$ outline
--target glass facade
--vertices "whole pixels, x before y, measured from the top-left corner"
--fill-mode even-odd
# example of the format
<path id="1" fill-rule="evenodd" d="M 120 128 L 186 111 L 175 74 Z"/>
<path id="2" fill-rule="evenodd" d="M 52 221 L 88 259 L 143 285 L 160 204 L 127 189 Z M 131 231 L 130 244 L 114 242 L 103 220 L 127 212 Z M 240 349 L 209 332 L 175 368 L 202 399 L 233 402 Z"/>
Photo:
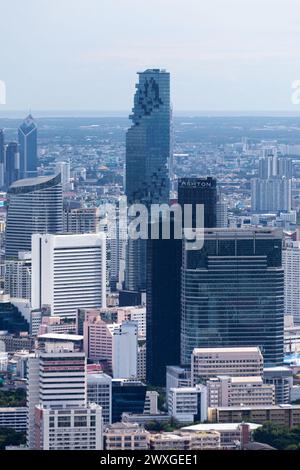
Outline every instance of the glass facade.
<path id="1" fill-rule="evenodd" d="M 20 178 L 26 178 L 32 176 L 36 176 L 37 168 L 37 127 L 31 115 L 28 115 L 27 117 L 21 125 L 18 130 L 18 134 L 20 153 Z"/>
<path id="2" fill-rule="evenodd" d="M 21 180 L 14 182 L 8 191 L 8 207 L 6 231 L 6 245 L 5 250 L 6 258 L 17 258 L 19 251 L 31 251 L 31 237 L 33 233 L 58 233 L 62 231 L 62 220 L 63 204 L 62 197 L 61 174 L 54 176 L 40 177 Z"/>
<path id="3" fill-rule="evenodd" d="M 155 69 L 149 69 L 139 74 L 139 82 L 136 86 L 137 90 L 135 94 L 133 112 L 131 116 L 132 126 L 128 129 L 126 137 L 126 193 L 129 205 L 136 203 L 141 203 L 148 206 L 153 203 L 169 203 L 169 171 L 168 166 L 170 162 L 170 123 L 171 119 L 170 96 L 170 74 L 163 70 Z M 130 239 L 128 245 L 126 264 L 126 289 L 134 291 L 144 291 L 146 287 L 146 244 L 144 240 L 135 241 Z"/>
<path id="4" fill-rule="evenodd" d="M 284 301 L 284 281 L 281 260 L 282 241 L 280 232 L 269 230 L 245 230 L 219 229 L 205 232 L 204 248 L 200 250 L 188 250 L 185 242 L 183 250 L 181 341 L 181 363 L 189 364 L 192 351 L 195 347 L 227 347 L 260 346 L 266 364 L 279 365 L 283 363 Z"/>
<path id="5" fill-rule="evenodd" d="M 114 379 L 112 382 L 112 421 L 113 423 L 122 421 L 122 413 L 125 412 L 136 414 L 142 414 L 144 410 L 145 401 L 146 393 L 146 385 L 140 382 L 128 381 Z"/>
<path id="6" fill-rule="evenodd" d="M 180 289 L 181 265 L 182 239 L 149 239 L 147 242 L 147 281 L 146 310 L 147 332 L 146 362 L 147 366 L 147 381 L 153 385 L 158 386 L 165 386 L 166 380 L 166 366 L 170 365 L 179 364 L 180 360 Z M 173 234 L 173 222 L 171 228 L 171 234 Z"/>
<path id="7" fill-rule="evenodd" d="M 204 227 L 208 228 L 211 227 L 216 227 L 217 223 L 216 217 L 217 197 L 217 182 L 215 178 L 209 177 L 205 178 L 180 178 L 178 181 L 178 203 L 184 208 L 185 203 L 193 206 L 192 221 L 192 227 L 196 228 L 196 212 L 195 207 L 198 203 L 204 206 Z"/>

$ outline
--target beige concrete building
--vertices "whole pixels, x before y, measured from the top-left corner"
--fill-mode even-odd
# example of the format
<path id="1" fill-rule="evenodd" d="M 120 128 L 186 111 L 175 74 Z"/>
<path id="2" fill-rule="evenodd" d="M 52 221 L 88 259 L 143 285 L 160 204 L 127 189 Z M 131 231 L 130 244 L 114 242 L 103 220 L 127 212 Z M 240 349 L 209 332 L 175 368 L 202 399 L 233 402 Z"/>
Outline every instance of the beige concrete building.
<path id="1" fill-rule="evenodd" d="M 147 431 L 141 426 L 136 423 L 123 423 L 115 423 L 107 427 L 104 432 L 104 448 L 107 450 L 143 450 L 148 449 L 149 432 Z"/>
<path id="2" fill-rule="evenodd" d="M 232 407 L 228 407 L 208 408 L 208 421 L 214 423 L 230 423 L 246 421 L 261 424 L 270 421 L 275 424 L 288 427 L 299 426 L 300 424 L 300 405 L 291 405 L 283 404 L 285 405 L 261 406 L 256 406 L 250 407 L 246 406 Z"/>
<path id="3" fill-rule="evenodd" d="M 205 381 L 211 377 L 222 375 L 242 377 L 243 376 L 262 376 L 263 372 L 263 357 L 259 348 L 257 347 L 241 347 L 237 348 L 194 348 L 191 359 L 191 377 L 192 385 L 202 382 L 205 383 Z"/>
<path id="4" fill-rule="evenodd" d="M 254 406 L 258 405 L 262 406 L 275 405 L 275 386 L 273 385 L 265 384 L 260 376 L 250 377 L 238 377 L 218 376 L 207 380 L 207 392 L 208 406 L 211 407 L 239 406 L 242 404 L 248 406 Z"/>
<path id="5" fill-rule="evenodd" d="M 164 433 L 152 434 L 149 437 L 150 449 L 157 450 L 193 450 L 216 449 L 220 449 L 220 434 L 216 431 L 206 431 L 192 432 L 192 433 L 176 431 L 176 432 L 168 432 Z"/>

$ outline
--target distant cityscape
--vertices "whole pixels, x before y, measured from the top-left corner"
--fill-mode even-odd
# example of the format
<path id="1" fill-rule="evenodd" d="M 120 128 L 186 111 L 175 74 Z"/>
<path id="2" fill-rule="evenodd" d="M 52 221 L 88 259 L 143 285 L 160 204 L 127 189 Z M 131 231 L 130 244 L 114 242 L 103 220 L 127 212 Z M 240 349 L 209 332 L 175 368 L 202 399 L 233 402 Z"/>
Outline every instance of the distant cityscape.
<path id="1" fill-rule="evenodd" d="M 173 113 L 169 71 L 153 68 L 139 72 L 130 117 L 35 117 L 33 110 L 22 120 L 11 117 L 0 117 L 0 444 L 5 450 L 227 450 L 300 449 L 300 442 L 295 436 L 300 428 L 300 126 L 298 116 L 180 116 Z M 146 222 L 159 236 L 124 237 L 120 201 L 126 196 L 128 204 L 148 208 L 162 204 L 159 219 Z M 191 242 L 182 228 L 179 238 L 175 234 L 174 206 L 179 206 L 186 227 L 204 235 L 201 249 L 189 247 Z M 197 211 L 200 206 L 204 209 L 203 226 L 198 226 Z M 163 225 L 168 216 L 170 236 L 162 237 Z M 114 205 L 117 209 L 112 218 L 107 205 Z M 135 214 L 128 211 L 127 225 L 131 224 Z M 187 219 L 187 208 L 191 209 L 191 218 Z"/>

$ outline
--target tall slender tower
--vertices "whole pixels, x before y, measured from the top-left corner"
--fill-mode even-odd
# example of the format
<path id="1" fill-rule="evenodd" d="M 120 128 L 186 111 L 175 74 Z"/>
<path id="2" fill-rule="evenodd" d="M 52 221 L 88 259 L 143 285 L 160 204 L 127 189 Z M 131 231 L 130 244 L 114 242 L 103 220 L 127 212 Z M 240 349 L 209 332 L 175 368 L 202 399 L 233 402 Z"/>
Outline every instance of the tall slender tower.
<path id="1" fill-rule="evenodd" d="M 128 200 L 128 204 L 139 203 L 149 206 L 153 203 L 169 203 L 169 166 L 171 142 L 171 133 L 170 128 L 171 118 L 170 95 L 170 74 L 164 70 L 156 69 L 147 69 L 146 71 L 139 73 L 139 82 L 136 86 L 137 90 L 135 94 L 133 112 L 131 116 L 132 124 L 126 135 L 126 193 Z M 146 243 L 142 240 L 135 241 L 129 240 L 128 247 L 126 271 L 126 289 L 131 290 L 145 290 L 146 268 Z"/>
<path id="2" fill-rule="evenodd" d="M 18 136 L 20 151 L 20 177 L 25 178 L 29 177 L 36 176 L 37 168 L 37 127 L 35 123 L 31 114 L 29 114 L 20 126 L 18 130 Z"/>

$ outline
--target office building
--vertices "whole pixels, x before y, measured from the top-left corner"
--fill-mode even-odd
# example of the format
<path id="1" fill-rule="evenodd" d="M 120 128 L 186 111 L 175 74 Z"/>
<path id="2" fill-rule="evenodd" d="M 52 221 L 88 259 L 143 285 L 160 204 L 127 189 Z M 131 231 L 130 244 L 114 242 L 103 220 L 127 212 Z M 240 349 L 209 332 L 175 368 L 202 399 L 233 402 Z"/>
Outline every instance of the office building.
<path id="1" fill-rule="evenodd" d="M 168 168 L 171 152 L 171 135 L 170 124 L 171 118 L 170 95 L 170 75 L 165 70 L 149 69 L 139 73 L 139 80 L 134 98 L 134 106 L 130 117 L 132 124 L 126 135 L 126 193 L 128 204 L 141 203 L 147 206 L 154 203 L 169 203 L 169 179 Z M 125 285 L 127 290 L 136 291 L 146 291 L 146 245 L 145 240 L 134 240 L 130 238 L 128 242 L 126 265 Z"/>
<path id="2" fill-rule="evenodd" d="M 31 295 L 31 252 L 19 252 L 18 260 L 5 260 L 5 279 L 4 292 L 12 298 L 26 299 L 30 303 Z"/>
<path id="3" fill-rule="evenodd" d="M 171 239 L 153 239 L 149 238 L 147 241 L 147 274 L 146 317 L 147 321 L 146 352 L 146 363 L 147 381 L 153 385 L 158 386 L 165 386 L 166 374 L 166 369 L 167 365 L 180 363 L 180 313 L 181 293 L 180 289 L 181 281 L 181 262 L 182 240 L 173 238 L 173 224 L 171 224 Z M 168 340 L 172 337 L 172 341 Z M 160 347 L 163 343 L 164 347 Z"/>
<path id="4" fill-rule="evenodd" d="M 61 174 L 61 179 L 62 187 L 63 191 L 68 191 L 71 189 L 70 180 L 70 162 L 68 161 L 66 162 L 57 162 L 55 166 L 55 173 L 57 174 Z"/>
<path id="5" fill-rule="evenodd" d="M 186 368 L 178 366 L 167 366 L 166 371 L 166 395 L 168 396 L 170 388 L 192 387 L 191 386 L 191 372 L 190 368 Z"/>
<path id="6" fill-rule="evenodd" d="M 277 229 L 204 229 L 204 245 L 202 249 L 193 249 L 193 242 L 185 241 L 183 248 L 182 287 L 181 344 L 181 364 L 189 364 L 191 355 L 194 348 L 240 347 L 259 346 L 266 365 L 281 365 L 283 361 L 284 274 L 281 264 L 281 254 L 282 234 Z"/>
<path id="7" fill-rule="evenodd" d="M 50 409 L 40 404 L 35 406 L 35 439 L 34 450 L 82 450 L 103 450 L 102 421 L 102 417 L 101 406 L 94 404 L 89 404 L 85 406 L 69 409 L 52 406 Z"/>
<path id="8" fill-rule="evenodd" d="M 159 395 L 157 391 L 155 391 L 147 390 L 145 399 L 144 414 L 153 415 L 155 415 L 159 413 L 158 408 L 158 399 Z"/>
<path id="9" fill-rule="evenodd" d="M 282 263 L 284 270 L 284 285 L 285 315 L 292 316 L 295 325 L 300 325 L 300 241 L 286 240 L 284 248 L 282 252 Z"/>
<path id="10" fill-rule="evenodd" d="M 183 218 L 185 213 L 184 205 L 188 204 L 192 206 L 192 223 L 191 227 L 185 227 L 189 228 L 217 227 L 217 182 L 215 178 L 209 177 L 206 178 L 180 178 L 178 181 L 178 204 L 182 206 Z M 203 205 L 204 213 L 204 226 L 200 226 L 198 221 L 196 225 L 196 205 Z"/>
<path id="11" fill-rule="evenodd" d="M 8 207 L 6 231 L 6 243 L 5 250 L 6 258 L 17 258 L 19 251 L 31 251 L 31 235 L 37 233 L 57 233 L 62 231 L 62 190 L 61 186 L 60 175 L 55 176 L 46 176 L 15 181 L 10 187 L 8 191 Z"/>
<path id="12" fill-rule="evenodd" d="M 97 234 L 68 234 L 64 235 L 42 234 L 34 234 L 32 238 L 32 309 L 40 309 L 45 305 L 50 307 L 51 315 L 66 316 L 71 316 L 75 318 L 78 308 L 91 308 L 106 307 L 106 259 L 105 236 L 102 232 Z"/>
<path id="13" fill-rule="evenodd" d="M 102 362 L 111 371 L 114 378 L 126 379 L 137 378 L 138 350 L 138 328 L 136 322 L 129 321 L 125 321 L 121 323 L 115 323 L 102 320 L 100 313 L 91 311 L 87 311 L 84 323 L 84 349 L 88 358 Z"/>
<path id="14" fill-rule="evenodd" d="M 25 432 L 27 425 L 27 407 L 0 407 L 0 427 L 12 429 L 17 432 Z"/>
<path id="15" fill-rule="evenodd" d="M 168 414 L 178 422 L 187 423 L 191 423 L 195 421 L 204 422 L 207 418 L 207 391 L 206 386 L 200 384 L 193 387 L 170 388 L 168 396 Z"/>
<path id="16" fill-rule="evenodd" d="M 292 369 L 286 366 L 278 366 L 276 367 L 269 367 L 263 369 L 263 377 L 264 383 L 274 385 L 275 389 L 275 404 L 287 404 L 291 402 L 291 392 L 293 384 L 293 374 Z"/>
<path id="17" fill-rule="evenodd" d="M 146 390 L 147 387 L 141 382 L 137 380 L 113 379 L 112 382 L 112 421 L 113 423 L 121 421 L 122 417 L 122 413 L 126 413 L 143 414 L 145 404 Z"/>
<path id="18" fill-rule="evenodd" d="M 262 377 L 263 373 L 263 357 L 259 348 L 257 347 L 243 347 L 239 348 L 234 347 L 230 348 L 194 348 L 191 358 L 191 381 L 193 386 L 200 382 L 205 383 L 207 379 L 220 375 L 224 375 L 238 377 L 245 377 L 258 376 Z"/>
<path id="19" fill-rule="evenodd" d="M 101 406 L 102 410 L 103 425 L 111 424 L 112 420 L 112 380 L 110 376 L 102 372 L 96 373 L 87 373 L 87 398 L 89 403 L 95 403 Z"/>
<path id="20" fill-rule="evenodd" d="M 283 405 L 257 406 L 248 406 L 228 407 L 208 408 L 208 421 L 214 423 L 221 423 L 246 422 L 251 422 L 259 424 L 263 424 L 267 422 L 271 422 L 276 425 L 288 427 L 289 428 L 300 425 L 300 405 L 296 405 L 282 404 Z"/>
<path id="21" fill-rule="evenodd" d="M 5 188 L 9 188 L 9 186 L 20 178 L 20 160 L 19 147 L 16 142 L 11 142 L 6 145 L 5 149 L 4 168 L 4 184 Z"/>
<path id="22" fill-rule="evenodd" d="M 263 212 L 277 212 L 284 211 L 291 212 L 291 207 L 292 185 L 292 180 L 285 177 L 281 178 L 261 179 L 255 178 L 251 180 L 251 204 L 252 212 L 256 213 Z"/>
<path id="23" fill-rule="evenodd" d="M 65 209 L 63 213 L 63 231 L 70 233 L 95 233 L 99 231 L 99 223 L 100 217 L 98 208 L 76 208 L 72 209 Z"/>
<path id="24" fill-rule="evenodd" d="M 32 116 L 29 114 L 20 126 L 18 130 L 18 138 L 20 150 L 20 178 L 26 178 L 35 177 L 37 173 L 37 127 L 34 121 Z"/>
<path id="25" fill-rule="evenodd" d="M 239 377 L 217 376 L 208 380 L 206 384 L 207 388 L 208 406 L 214 408 L 228 406 L 238 406 L 242 404 L 246 406 L 262 406 L 275 405 L 275 386 L 272 384 L 265 384 L 260 376 L 252 377 Z"/>
<path id="26" fill-rule="evenodd" d="M 114 423 L 104 429 L 104 447 L 106 451 L 115 450 L 148 450 L 148 442 L 150 433 L 137 423 L 131 423 L 117 422 L 119 423 Z"/>
<path id="27" fill-rule="evenodd" d="M 4 186 L 4 180 L 5 162 L 5 147 L 4 134 L 3 129 L 0 129 L 0 187 L 3 188 Z"/>
<path id="28" fill-rule="evenodd" d="M 27 432 L 27 444 L 29 448 L 35 448 L 36 444 L 35 427 L 35 408 L 38 404 L 48 408 L 59 406 L 61 408 L 67 407 L 71 408 L 86 407 L 87 401 L 86 370 L 86 358 L 84 353 L 80 351 L 80 344 L 82 337 L 74 335 L 50 334 L 46 334 L 38 337 L 39 343 L 38 350 L 35 356 L 28 359 L 27 392 L 28 421 Z"/>

